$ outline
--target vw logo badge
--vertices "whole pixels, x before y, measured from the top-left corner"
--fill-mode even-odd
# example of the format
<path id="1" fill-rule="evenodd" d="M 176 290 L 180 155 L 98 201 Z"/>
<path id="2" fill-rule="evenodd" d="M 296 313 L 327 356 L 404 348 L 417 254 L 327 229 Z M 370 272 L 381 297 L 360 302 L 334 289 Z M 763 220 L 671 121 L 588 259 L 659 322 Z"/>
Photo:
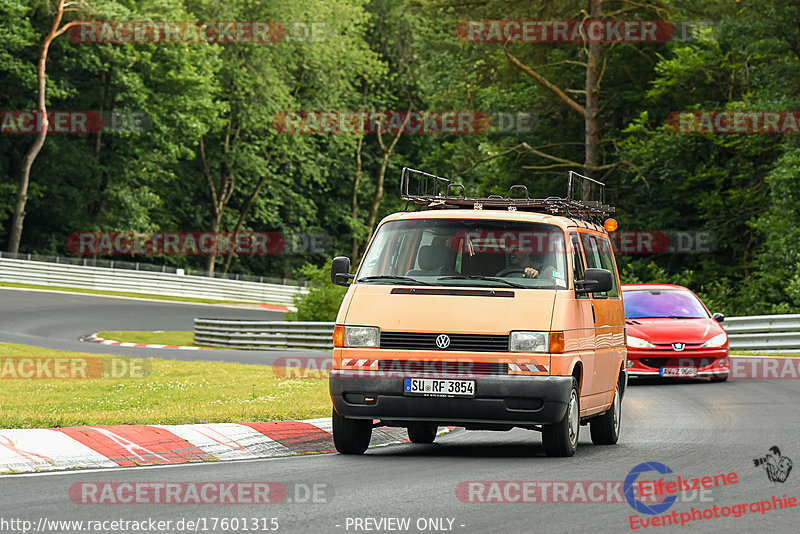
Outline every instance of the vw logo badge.
<path id="1" fill-rule="evenodd" d="M 449 337 L 445 334 L 441 334 L 437 336 L 436 341 L 436 346 L 440 349 L 445 349 L 449 347 L 451 342 Z"/>
<path id="2" fill-rule="evenodd" d="M 673 343 L 672 345 L 674 350 L 677 351 L 683 351 L 685 347 L 685 344 L 683 343 Z"/>

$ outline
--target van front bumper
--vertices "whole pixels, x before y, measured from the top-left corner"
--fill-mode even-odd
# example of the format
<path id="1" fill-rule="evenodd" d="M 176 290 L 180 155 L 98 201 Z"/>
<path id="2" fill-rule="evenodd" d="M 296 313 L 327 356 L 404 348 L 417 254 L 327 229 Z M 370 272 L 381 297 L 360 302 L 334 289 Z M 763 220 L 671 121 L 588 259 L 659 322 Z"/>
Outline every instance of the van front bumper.
<path id="1" fill-rule="evenodd" d="M 516 426 L 554 423 L 562 420 L 566 412 L 572 381 L 572 376 L 486 376 L 475 379 L 475 397 L 441 397 L 404 395 L 404 380 L 407 375 L 375 371 L 375 377 L 369 376 L 370 372 L 347 370 L 333 370 L 330 375 L 329 383 L 332 400 L 337 413 L 345 417 L 357 419 L 378 419 L 394 423 L 417 422 L 426 422 L 459 426 L 466 424 L 508 424 Z M 459 375 L 442 375 L 435 378 L 450 379 L 465 379 Z M 419 378 L 409 374 L 408 378 Z"/>

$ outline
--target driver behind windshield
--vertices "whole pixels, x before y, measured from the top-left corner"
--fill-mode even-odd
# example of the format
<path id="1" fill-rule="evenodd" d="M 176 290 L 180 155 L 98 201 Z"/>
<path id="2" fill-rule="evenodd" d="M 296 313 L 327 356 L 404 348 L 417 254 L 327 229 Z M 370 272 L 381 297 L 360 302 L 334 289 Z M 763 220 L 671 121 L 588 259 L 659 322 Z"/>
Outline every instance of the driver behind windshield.
<path id="1" fill-rule="evenodd" d="M 548 263 L 549 258 L 547 254 L 543 252 L 531 252 L 529 253 L 516 251 L 508 253 L 509 263 L 509 267 L 501 271 L 497 276 L 512 276 L 521 274 L 523 278 L 552 278 L 556 268 Z"/>

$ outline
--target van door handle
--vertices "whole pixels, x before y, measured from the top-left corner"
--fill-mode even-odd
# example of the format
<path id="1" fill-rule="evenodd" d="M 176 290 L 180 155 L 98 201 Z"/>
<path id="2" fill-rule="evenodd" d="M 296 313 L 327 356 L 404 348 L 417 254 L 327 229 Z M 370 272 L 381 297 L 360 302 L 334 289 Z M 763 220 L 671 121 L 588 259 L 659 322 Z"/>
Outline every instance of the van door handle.
<path id="1" fill-rule="evenodd" d="M 593 323 L 596 323 L 596 318 L 594 305 L 595 304 L 591 303 L 591 308 L 593 316 Z"/>

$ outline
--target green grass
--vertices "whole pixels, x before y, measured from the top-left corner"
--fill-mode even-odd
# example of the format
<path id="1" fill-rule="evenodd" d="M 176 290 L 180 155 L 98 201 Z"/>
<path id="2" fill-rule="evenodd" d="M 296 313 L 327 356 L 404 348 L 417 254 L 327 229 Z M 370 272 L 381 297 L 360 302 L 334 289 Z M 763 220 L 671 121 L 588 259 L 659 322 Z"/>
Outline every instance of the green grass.
<path id="1" fill-rule="evenodd" d="M 151 344 L 178 345 L 183 346 L 193 346 L 193 331 L 103 331 L 96 334 L 101 338 L 124 342 Z"/>
<path id="2" fill-rule="evenodd" d="M 121 297 L 183 302 L 189 302 L 209 304 L 247 304 L 251 305 L 259 303 L 240 301 L 222 301 L 218 300 L 153 294 L 145 293 L 123 292 L 89 289 L 58 286 L 40 285 L 8 282 L 2 281 L 0 287 L 14 288 L 33 289 L 52 291 L 61 291 L 66 292 Z M 265 302 L 265 304 L 275 304 L 269 303 Z"/>
<path id="3" fill-rule="evenodd" d="M 237 422 L 306 419 L 331 415 L 327 380 L 319 378 L 281 378 L 285 370 L 264 366 L 211 362 L 187 362 L 171 360 L 130 358 L 118 356 L 75 353 L 13 344 L 0 344 L 0 428 L 39 428 L 92 425 L 139 424 L 185 424 L 207 422 Z M 89 361 L 101 359 L 108 365 L 110 359 L 126 365 L 137 361 L 149 366 L 150 372 L 145 378 L 47 379 L 8 379 L 9 358 L 39 358 L 85 358 Z"/>

